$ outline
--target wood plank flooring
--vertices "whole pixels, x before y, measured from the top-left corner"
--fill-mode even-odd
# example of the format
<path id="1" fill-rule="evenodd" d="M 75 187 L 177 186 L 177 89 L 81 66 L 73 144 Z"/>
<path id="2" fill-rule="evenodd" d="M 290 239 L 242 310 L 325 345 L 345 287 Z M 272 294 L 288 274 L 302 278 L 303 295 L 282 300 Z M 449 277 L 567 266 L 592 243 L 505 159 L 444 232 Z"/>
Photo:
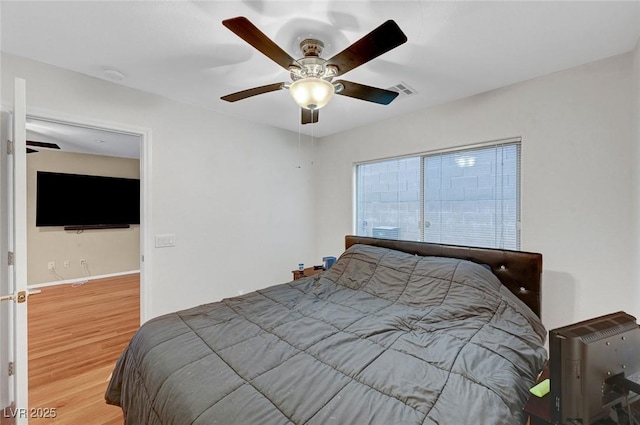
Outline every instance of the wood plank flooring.
<path id="1" fill-rule="evenodd" d="M 121 408 L 107 405 L 104 400 L 104 394 L 110 374 L 118 357 L 139 326 L 139 274 L 88 281 L 83 285 L 60 285 L 42 288 L 42 293 L 29 298 L 28 320 L 29 354 L 29 408 L 56 408 L 56 418 L 31 419 L 29 423 L 35 425 L 53 424 L 78 425 L 94 424 L 123 425 Z"/>

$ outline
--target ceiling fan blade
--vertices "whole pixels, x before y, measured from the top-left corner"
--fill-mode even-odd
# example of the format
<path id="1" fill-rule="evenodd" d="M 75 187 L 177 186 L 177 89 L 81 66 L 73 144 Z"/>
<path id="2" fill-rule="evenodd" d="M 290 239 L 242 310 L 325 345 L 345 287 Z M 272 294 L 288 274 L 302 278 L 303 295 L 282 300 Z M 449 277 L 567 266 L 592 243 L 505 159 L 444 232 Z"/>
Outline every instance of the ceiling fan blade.
<path id="1" fill-rule="evenodd" d="M 301 108 L 302 115 L 301 119 L 301 123 L 303 124 L 316 123 L 318 122 L 319 110 L 317 109 L 313 110 L 313 111 L 305 108 Z"/>
<path id="2" fill-rule="evenodd" d="M 337 75 L 341 75 L 383 54 L 406 42 L 407 37 L 393 20 L 388 20 L 341 52 L 335 55 L 327 61 L 327 64 L 336 66 L 339 69 Z"/>
<path id="3" fill-rule="evenodd" d="M 221 99 L 230 102 L 234 102 L 240 100 L 257 95 L 279 90 L 284 88 L 285 83 L 276 83 L 267 85 L 253 88 L 234 93 L 221 97 Z"/>
<path id="4" fill-rule="evenodd" d="M 334 84 L 341 84 L 344 88 L 340 91 L 336 91 L 336 94 L 342 95 L 380 104 L 387 105 L 393 101 L 399 94 L 398 92 L 378 88 L 343 80 L 334 81 Z"/>
<path id="5" fill-rule="evenodd" d="M 248 43 L 282 67 L 288 70 L 290 65 L 296 65 L 296 60 L 287 53 L 261 31 L 245 17 L 239 17 L 227 19 L 222 21 L 223 25 L 233 32 Z"/>
<path id="6" fill-rule="evenodd" d="M 37 141 L 27 140 L 25 145 L 44 148 L 55 149 L 60 149 L 59 145 L 55 143 L 45 142 L 41 142 Z"/>
<path id="7" fill-rule="evenodd" d="M 26 148 L 26 153 L 28 154 L 32 153 L 36 153 L 39 151 L 30 148 Z"/>

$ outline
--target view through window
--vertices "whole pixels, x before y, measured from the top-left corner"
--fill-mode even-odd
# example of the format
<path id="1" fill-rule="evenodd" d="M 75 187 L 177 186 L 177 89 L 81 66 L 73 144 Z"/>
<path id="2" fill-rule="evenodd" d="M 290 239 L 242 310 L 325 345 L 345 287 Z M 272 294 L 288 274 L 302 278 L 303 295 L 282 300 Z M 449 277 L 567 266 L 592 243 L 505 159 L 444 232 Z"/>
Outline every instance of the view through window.
<path id="1" fill-rule="evenodd" d="M 358 235 L 386 238 L 516 250 L 520 248 L 520 140 L 511 140 L 478 147 L 363 163 L 356 166 L 356 231 Z"/>

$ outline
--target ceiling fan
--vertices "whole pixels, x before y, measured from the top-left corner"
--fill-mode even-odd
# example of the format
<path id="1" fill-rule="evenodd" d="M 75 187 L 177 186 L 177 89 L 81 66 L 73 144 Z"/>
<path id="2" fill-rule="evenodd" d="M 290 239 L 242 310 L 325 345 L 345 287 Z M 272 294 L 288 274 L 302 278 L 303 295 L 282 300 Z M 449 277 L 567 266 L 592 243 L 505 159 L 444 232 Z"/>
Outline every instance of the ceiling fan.
<path id="1" fill-rule="evenodd" d="M 387 105 L 398 96 L 397 92 L 369 86 L 344 80 L 333 81 L 333 79 L 399 46 L 407 41 L 407 37 L 393 20 L 387 21 L 339 53 L 327 60 L 320 57 L 324 44 L 319 40 L 310 38 L 299 42 L 304 58 L 294 59 L 261 31 L 244 16 L 223 20 L 223 25 L 289 72 L 292 82 L 281 82 L 248 89 L 221 97 L 224 101 L 233 102 L 257 95 L 287 88 L 296 102 L 300 105 L 302 113 L 301 121 L 303 125 L 318 122 L 318 110 L 327 104 L 334 93 L 383 105 Z"/>
<path id="2" fill-rule="evenodd" d="M 59 145 L 55 144 L 56 143 L 43 142 L 28 140 L 27 139 L 26 144 L 27 146 L 31 146 L 36 147 L 52 149 L 60 149 Z M 26 154 L 33 153 L 39 152 L 37 150 L 27 147 Z"/>

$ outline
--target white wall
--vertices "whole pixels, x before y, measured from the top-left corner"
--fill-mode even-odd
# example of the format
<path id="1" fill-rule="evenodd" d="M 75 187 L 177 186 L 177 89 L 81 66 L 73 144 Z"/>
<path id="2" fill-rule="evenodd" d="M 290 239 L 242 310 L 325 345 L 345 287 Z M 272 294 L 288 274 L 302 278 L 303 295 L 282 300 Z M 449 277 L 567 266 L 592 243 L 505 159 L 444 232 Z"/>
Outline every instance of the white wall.
<path id="1" fill-rule="evenodd" d="M 308 165 L 310 150 L 303 147 L 301 162 L 297 134 L 247 122 L 198 107 L 188 105 L 26 59 L 2 54 L 2 101 L 5 106 L 13 101 L 13 77 L 24 77 L 27 82 L 27 114 L 39 115 L 48 110 L 57 116 L 76 117 L 84 120 L 119 124 L 149 129 L 151 136 L 152 191 L 151 200 L 151 234 L 175 233 L 176 246 L 171 248 L 148 247 L 147 259 L 152 258 L 151 282 L 147 285 L 148 305 L 147 318 L 171 311 L 219 299 L 291 279 L 291 271 L 299 262 L 314 263 L 312 238 L 313 228 L 312 190 L 310 167 L 296 168 L 300 163 Z"/>
<path id="2" fill-rule="evenodd" d="M 353 232 L 352 184 L 355 162 L 426 151 L 518 136 L 522 137 L 522 250 L 544 253 L 542 316 L 545 325 L 550 328 L 618 310 L 640 313 L 629 296 L 633 289 L 634 237 L 631 230 L 637 219 L 631 210 L 635 186 L 630 177 L 639 160 L 630 154 L 634 146 L 631 115 L 632 54 L 627 54 L 532 80 L 325 138 L 318 145 L 315 171 L 318 241 L 317 256 L 341 252 L 343 235 Z"/>

